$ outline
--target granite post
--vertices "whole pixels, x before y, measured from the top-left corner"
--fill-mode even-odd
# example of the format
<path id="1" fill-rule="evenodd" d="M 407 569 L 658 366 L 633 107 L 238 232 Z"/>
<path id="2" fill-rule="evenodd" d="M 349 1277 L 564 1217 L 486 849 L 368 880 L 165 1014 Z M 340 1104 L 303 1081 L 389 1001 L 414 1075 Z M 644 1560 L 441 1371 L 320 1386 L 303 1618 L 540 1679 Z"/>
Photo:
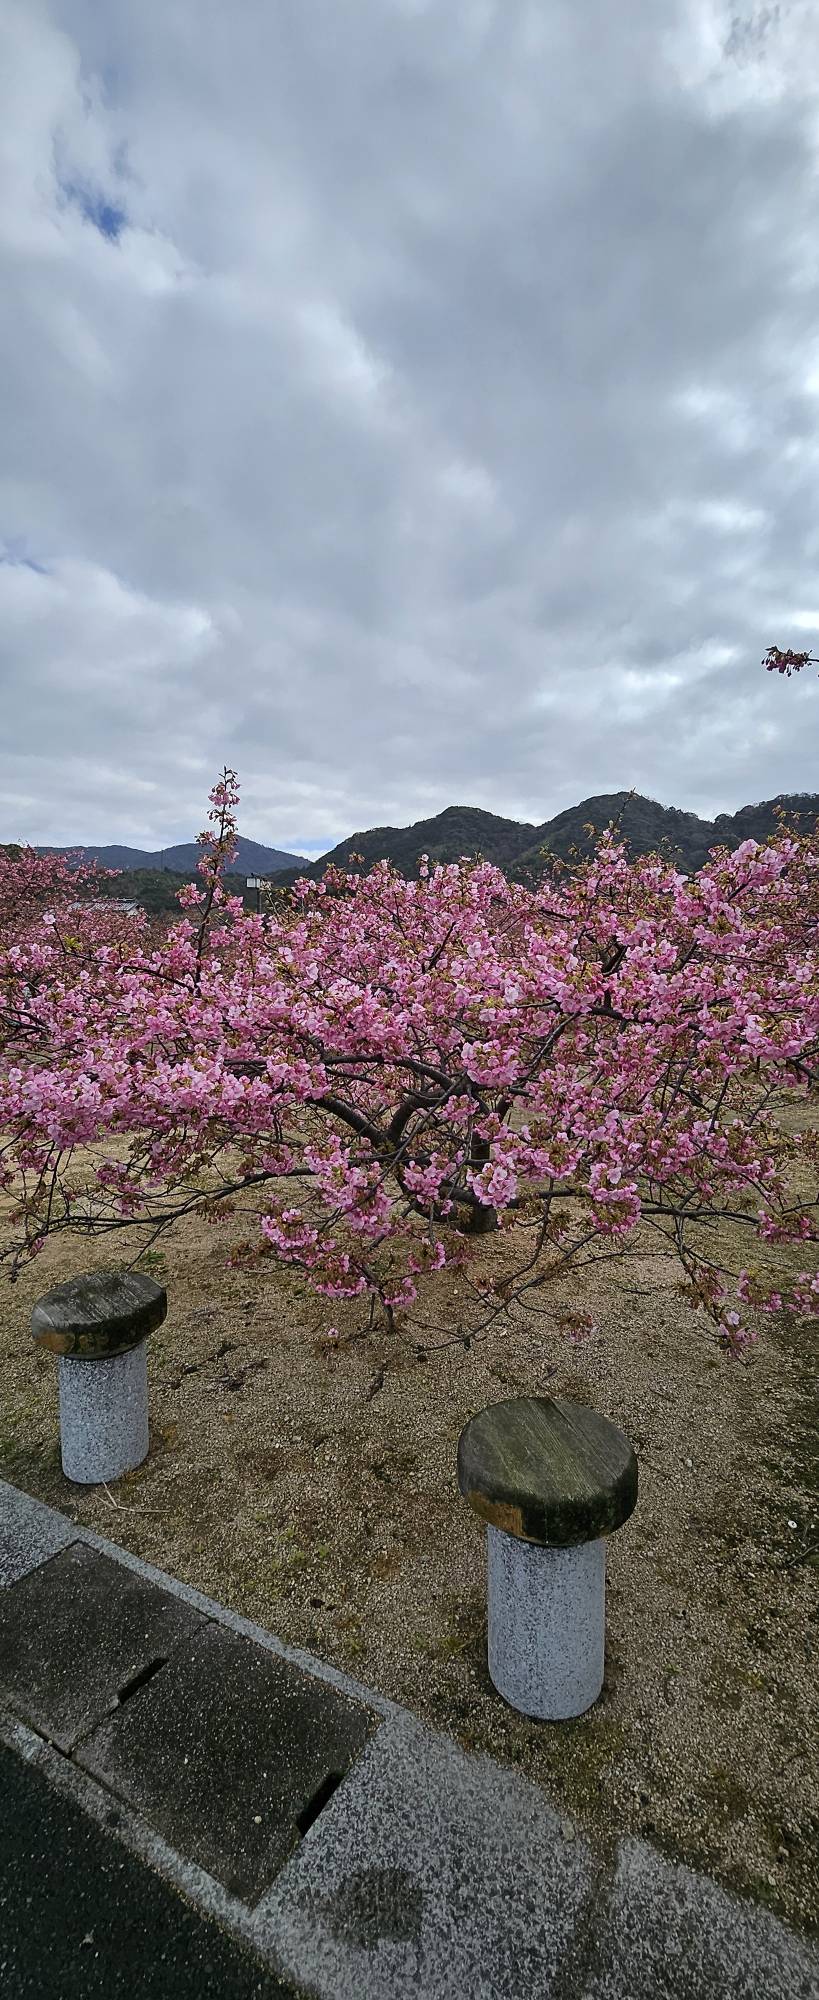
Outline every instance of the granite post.
<path id="1" fill-rule="evenodd" d="M 493 1405 L 474 1416 L 458 1440 L 459 1488 L 487 1526 L 487 1667 L 495 1688 L 513 1708 L 534 1719 L 556 1721 L 583 1714 L 600 1695 L 604 1677 L 606 1540 L 631 1514 L 637 1498 L 637 1461 L 630 1443 L 611 1421 L 589 1408 L 555 1399 L 529 1397 Z"/>
<path id="2" fill-rule="evenodd" d="M 31 1316 L 34 1342 L 59 1356 L 59 1386 L 61 1457 L 64 1475 L 77 1484 L 110 1482 L 143 1462 L 149 1449 L 147 1369 L 147 1337 L 167 1316 L 166 1290 L 146 1276 L 131 1272 L 89 1274 L 55 1287 L 38 1301 Z"/>

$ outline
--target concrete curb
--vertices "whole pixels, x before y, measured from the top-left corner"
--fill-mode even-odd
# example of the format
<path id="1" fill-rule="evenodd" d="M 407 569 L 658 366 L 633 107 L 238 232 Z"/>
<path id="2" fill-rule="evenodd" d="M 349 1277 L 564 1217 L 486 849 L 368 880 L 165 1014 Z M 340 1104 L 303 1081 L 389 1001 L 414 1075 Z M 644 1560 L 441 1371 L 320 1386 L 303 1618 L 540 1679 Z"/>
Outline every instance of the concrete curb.
<path id="1" fill-rule="evenodd" d="M 369 1742 L 272 1883 L 252 1909 L 167 1841 L 147 1820 L 8 1710 L 0 1711 L 0 1741 L 38 1769 L 106 1832 L 159 1872 L 204 1914 L 213 1917 L 274 1972 L 322 2000 L 535 2000 L 809 2000 L 819 2000 L 819 1953 L 768 1913 L 727 1894 L 713 1881 L 670 1863 L 642 1841 L 621 1841 L 613 1866 L 551 1808 L 536 1785 L 482 1756 L 469 1755 L 392 1703 L 89 1531 L 75 1528 L 65 1517 L 0 1481 L 0 1596 L 78 1541 L 320 1683 L 369 1709 L 380 1721 Z"/>

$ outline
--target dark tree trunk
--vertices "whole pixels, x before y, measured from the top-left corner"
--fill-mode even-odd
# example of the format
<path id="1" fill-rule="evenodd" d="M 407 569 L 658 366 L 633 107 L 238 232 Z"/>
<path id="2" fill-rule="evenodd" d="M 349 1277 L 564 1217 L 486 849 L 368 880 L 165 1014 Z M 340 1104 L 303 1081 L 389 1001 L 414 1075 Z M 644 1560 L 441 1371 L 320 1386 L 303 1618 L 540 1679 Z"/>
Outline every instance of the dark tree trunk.
<path id="1" fill-rule="evenodd" d="M 479 1206 L 470 1211 L 470 1218 L 468 1226 L 468 1234 L 481 1235 L 497 1230 L 498 1225 L 497 1212 L 492 1206 Z"/>

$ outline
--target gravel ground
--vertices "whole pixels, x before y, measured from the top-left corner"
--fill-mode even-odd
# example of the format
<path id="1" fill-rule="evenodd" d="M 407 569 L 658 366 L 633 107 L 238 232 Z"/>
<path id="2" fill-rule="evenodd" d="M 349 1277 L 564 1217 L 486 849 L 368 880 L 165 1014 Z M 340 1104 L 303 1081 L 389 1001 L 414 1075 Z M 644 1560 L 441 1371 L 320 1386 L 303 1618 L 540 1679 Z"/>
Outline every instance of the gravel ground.
<path id="1" fill-rule="evenodd" d="M 225 1268 L 228 1232 L 189 1221 L 165 1241 L 163 1260 L 145 1263 L 169 1286 L 170 1318 L 150 1343 L 152 1448 L 146 1464 L 111 1491 L 70 1486 L 59 1466 L 56 1363 L 32 1347 L 28 1320 L 35 1297 L 65 1276 L 114 1262 L 98 1243 L 53 1242 L 6 1295 L 0 1343 L 3 1389 L 0 1472 L 31 1493 L 389 1695 L 470 1746 L 517 1765 L 602 1839 L 637 1831 L 802 1925 L 819 1929 L 816 1564 L 819 1535 L 815 1335 L 770 1329 L 746 1366 L 717 1354 L 672 1284 L 654 1295 L 627 1289 L 606 1266 L 571 1299 L 597 1316 L 599 1333 L 575 1346 L 545 1318 L 530 1316 L 467 1351 L 452 1345 L 418 1360 L 411 1341 L 360 1332 L 361 1307 L 326 1305 L 269 1263 L 251 1275 Z M 590 1401 L 630 1434 L 641 1462 L 638 1511 L 610 1544 L 606 1680 L 600 1703 L 585 1717 L 562 1724 L 533 1724 L 510 1711 L 490 1687 L 486 1666 L 483 1530 L 456 1490 L 455 1449 L 462 1423 L 485 1402 L 532 1391 Z M 447 1277 L 435 1296 L 436 1319 L 457 1318 L 457 1281 Z M 489 1269 L 507 1254 L 503 1241 L 488 1239 L 480 1254 Z M 343 1336 L 335 1347 L 323 1337 L 332 1318 Z"/>

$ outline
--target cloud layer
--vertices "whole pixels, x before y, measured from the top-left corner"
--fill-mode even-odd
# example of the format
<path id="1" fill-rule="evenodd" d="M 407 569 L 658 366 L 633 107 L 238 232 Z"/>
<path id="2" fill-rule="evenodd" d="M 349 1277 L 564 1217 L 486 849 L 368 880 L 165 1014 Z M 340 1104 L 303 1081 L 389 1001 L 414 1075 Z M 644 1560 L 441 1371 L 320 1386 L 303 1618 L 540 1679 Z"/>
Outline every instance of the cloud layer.
<path id="1" fill-rule="evenodd" d="M 819 32 L 814 7 L 634 3 L 627 20 L 606 0 L 355 0 L 251 0 L 234 10 L 215 0 L 7 0 L 7 57 L 0 86 L 0 623 L 6 731 L 0 779 L 0 836 L 161 845 L 198 829 L 210 782 L 225 760 L 241 773 L 243 832 L 292 848 L 321 850 L 357 827 L 409 820 L 464 801 L 539 822 L 585 794 L 628 786 L 705 813 L 818 783 L 819 684 L 764 675 L 764 648 L 819 643 L 819 285 L 815 261 Z"/>

